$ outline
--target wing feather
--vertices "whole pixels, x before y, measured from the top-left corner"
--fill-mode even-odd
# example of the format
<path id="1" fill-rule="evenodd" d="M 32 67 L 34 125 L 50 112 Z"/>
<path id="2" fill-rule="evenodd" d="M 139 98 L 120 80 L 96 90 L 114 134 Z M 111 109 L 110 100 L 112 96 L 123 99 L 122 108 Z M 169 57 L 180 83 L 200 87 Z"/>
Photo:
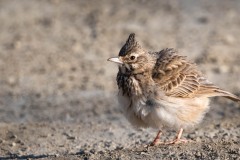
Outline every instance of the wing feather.
<path id="1" fill-rule="evenodd" d="M 197 68 L 195 64 L 186 60 L 186 57 L 178 55 L 174 49 L 170 49 L 166 49 L 154 54 L 158 56 L 155 67 L 152 73 L 152 77 L 158 87 L 163 91 L 164 91 L 167 96 L 186 98 L 201 97 L 205 97 L 222 96 L 230 99 L 236 101 L 240 101 L 239 97 L 221 89 L 213 84 L 207 80 Z"/>
<path id="2" fill-rule="evenodd" d="M 201 82 L 200 84 L 199 80 L 204 79 L 201 72 L 197 70 L 196 65 L 186 60 L 186 57 L 178 55 L 176 51 L 172 49 L 167 49 L 160 51 L 158 54 L 159 56 L 156 63 L 155 67 L 153 71 L 153 78 L 156 84 L 164 91 L 166 95 L 176 97 L 192 97 L 196 96 L 198 91 L 201 87 Z"/>

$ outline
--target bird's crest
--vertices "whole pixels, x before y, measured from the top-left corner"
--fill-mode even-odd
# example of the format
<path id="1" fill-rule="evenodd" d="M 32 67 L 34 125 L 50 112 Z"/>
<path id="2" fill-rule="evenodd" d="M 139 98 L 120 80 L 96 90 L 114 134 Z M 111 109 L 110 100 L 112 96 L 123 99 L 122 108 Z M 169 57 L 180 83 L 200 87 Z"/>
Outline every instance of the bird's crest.
<path id="1" fill-rule="evenodd" d="M 124 56 L 131 50 L 135 47 L 140 47 L 140 46 L 136 40 L 135 39 L 135 33 L 131 33 L 128 38 L 126 42 L 122 48 L 121 49 L 119 53 L 119 56 Z"/>

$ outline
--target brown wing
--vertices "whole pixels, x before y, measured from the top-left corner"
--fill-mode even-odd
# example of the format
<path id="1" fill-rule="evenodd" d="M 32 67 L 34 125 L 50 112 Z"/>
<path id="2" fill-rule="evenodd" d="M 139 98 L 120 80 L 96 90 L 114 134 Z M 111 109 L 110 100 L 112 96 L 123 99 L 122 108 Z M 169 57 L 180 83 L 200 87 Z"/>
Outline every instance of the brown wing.
<path id="1" fill-rule="evenodd" d="M 187 61 L 186 57 L 178 55 L 176 51 L 172 49 L 166 49 L 159 52 L 158 55 L 159 56 L 157 60 L 156 65 L 153 71 L 153 76 L 152 74 L 153 79 L 159 88 L 160 87 L 164 92 L 167 96 L 187 98 L 190 98 L 203 96 L 207 97 L 218 96 L 223 96 L 229 98 L 233 100 L 239 101 L 238 97 L 228 92 L 222 90 L 207 80 L 197 68 L 195 64 Z"/>

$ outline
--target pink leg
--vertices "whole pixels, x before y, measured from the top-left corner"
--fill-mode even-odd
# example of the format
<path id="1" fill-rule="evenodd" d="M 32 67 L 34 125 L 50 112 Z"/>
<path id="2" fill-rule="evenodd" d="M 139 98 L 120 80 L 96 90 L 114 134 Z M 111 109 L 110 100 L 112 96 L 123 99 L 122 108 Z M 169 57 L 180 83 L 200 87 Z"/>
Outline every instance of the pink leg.
<path id="1" fill-rule="evenodd" d="M 183 133 L 183 129 L 181 128 L 178 133 L 175 139 L 169 142 L 163 143 L 166 144 L 175 144 L 182 143 L 186 143 L 192 140 L 181 139 L 182 133 Z"/>
<path id="2" fill-rule="evenodd" d="M 151 144 L 150 145 L 150 146 L 154 146 L 158 144 L 160 144 L 160 137 L 162 133 L 162 132 L 163 131 L 159 130 L 155 138 Z"/>

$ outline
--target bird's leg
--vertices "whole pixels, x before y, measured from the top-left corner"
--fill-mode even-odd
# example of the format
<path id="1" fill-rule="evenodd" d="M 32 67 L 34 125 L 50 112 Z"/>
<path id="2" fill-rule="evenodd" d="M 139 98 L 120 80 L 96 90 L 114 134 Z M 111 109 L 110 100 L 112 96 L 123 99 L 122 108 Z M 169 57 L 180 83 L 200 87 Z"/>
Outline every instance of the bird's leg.
<path id="1" fill-rule="evenodd" d="M 178 133 L 175 139 L 169 142 L 163 143 L 166 144 L 175 144 L 182 143 L 186 143 L 190 140 L 182 139 L 181 138 L 183 132 L 183 128 L 181 128 Z"/>
<path id="2" fill-rule="evenodd" d="M 154 146 L 158 144 L 160 144 L 160 137 L 162 133 L 162 132 L 163 131 L 159 130 L 155 138 L 151 144 L 150 145 L 150 146 Z"/>

